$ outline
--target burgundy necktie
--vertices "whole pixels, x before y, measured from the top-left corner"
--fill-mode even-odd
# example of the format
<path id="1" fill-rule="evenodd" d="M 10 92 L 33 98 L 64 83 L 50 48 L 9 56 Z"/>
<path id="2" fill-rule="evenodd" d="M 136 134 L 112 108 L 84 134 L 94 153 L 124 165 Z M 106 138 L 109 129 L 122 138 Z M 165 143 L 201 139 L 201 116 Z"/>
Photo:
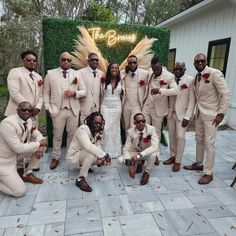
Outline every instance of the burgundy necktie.
<path id="1" fill-rule="evenodd" d="M 200 82 L 201 78 L 201 73 L 199 72 L 198 71 L 197 76 L 198 82 Z"/>
<path id="2" fill-rule="evenodd" d="M 63 78 L 65 78 L 66 80 L 67 76 L 67 71 L 63 70 L 62 72 L 63 76 Z"/>
<path id="3" fill-rule="evenodd" d="M 131 77 L 134 77 L 135 75 L 135 73 L 133 71 L 131 74 Z"/>
<path id="4" fill-rule="evenodd" d="M 32 80 L 34 81 L 34 77 L 33 73 L 30 73 L 29 75 Z"/>
<path id="5" fill-rule="evenodd" d="M 143 132 L 140 132 L 139 135 L 139 141 L 138 146 L 139 148 L 141 144 L 143 139 Z"/>
<path id="6" fill-rule="evenodd" d="M 27 129 L 27 122 L 25 122 L 23 123 L 24 129 L 25 132 Z"/>

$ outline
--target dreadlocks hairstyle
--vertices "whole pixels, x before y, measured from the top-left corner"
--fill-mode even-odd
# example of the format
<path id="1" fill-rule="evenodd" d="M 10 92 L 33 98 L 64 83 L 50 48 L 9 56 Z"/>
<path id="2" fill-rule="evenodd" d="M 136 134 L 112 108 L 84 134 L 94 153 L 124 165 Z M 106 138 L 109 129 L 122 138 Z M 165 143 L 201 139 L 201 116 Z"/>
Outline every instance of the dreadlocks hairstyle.
<path id="1" fill-rule="evenodd" d="M 105 124 L 105 121 L 101 113 L 97 112 L 95 112 L 91 113 L 89 116 L 88 115 L 84 121 L 84 124 L 88 126 L 91 132 L 93 137 L 95 136 L 94 123 L 94 119 L 96 116 L 100 116 L 102 119 L 103 124 L 101 128 L 100 133 L 101 134 L 103 133 L 103 129 Z"/>
<path id="2" fill-rule="evenodd" d="M 106 76 L 105 85 L 105 89 L 107 89 L 107 87 L 111 82 L 112 75 L 111 72 L 111 66 L 117 63 L 110 63 L 108 66 Z M 120 80 L 121 80 L 120 75 L 120 70 L 116 76 L 116 81 L 115 88 L 116 88 Z"/>

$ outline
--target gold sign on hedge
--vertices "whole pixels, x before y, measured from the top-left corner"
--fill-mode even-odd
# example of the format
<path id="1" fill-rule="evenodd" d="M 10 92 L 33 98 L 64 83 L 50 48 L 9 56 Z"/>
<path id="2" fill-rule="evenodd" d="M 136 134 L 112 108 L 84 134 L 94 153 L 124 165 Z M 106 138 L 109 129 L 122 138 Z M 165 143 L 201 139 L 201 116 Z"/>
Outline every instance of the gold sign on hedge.
<path id="1" fill-rule="evenodd" d="M 111 47 L 119 43 L 120 42 L 124 42 L 133 43 L 135 42 L 137 38 L 136 34 L 117 34 L 119 33 L 115 30 L 108 30 L 108 31 L 103 33 L 101 32 L 101 28 L 97 27 L 95 28 L 91 28 L 87 30 L 91 33 L 91 36 L 94 41 L 101 40 L 106 40 L 108 46 Z"/>

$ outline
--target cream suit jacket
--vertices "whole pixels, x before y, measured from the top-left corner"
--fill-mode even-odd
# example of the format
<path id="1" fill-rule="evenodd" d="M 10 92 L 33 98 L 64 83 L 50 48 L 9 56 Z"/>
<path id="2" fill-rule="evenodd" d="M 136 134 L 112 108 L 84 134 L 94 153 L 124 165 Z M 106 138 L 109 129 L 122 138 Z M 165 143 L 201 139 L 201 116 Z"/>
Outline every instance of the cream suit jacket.
<path id="1" fill-rule="evenodd" d="M 137 84 L 138 82 L 138 96 L 139 104 L 142 110 L 144 99 L 144 97 L 146 89 L 147 82 L 149 74 L 149 72 L 143 69 L 139 68 L 135 71 L 137 78 L 138 76 Z M 122 104 L 124 104 L 126 100 L 127 91 L 126 90 L 125 84 L 129 82 L 132 78 L 131 76 L 131 72 L 127 73 L 123 70 L 121 72 L 122 87 L 123 93 L 122 100 Z M 137 96 L 137 93 L 133 94 L 130 96 Z M 144 81 L 144 84 L 142 84 L 142 81 Z"/>
<path id="2" fill-rule="evenodd" d="M 86 125 L 81 125 L 77 130 L 73 138 L 66 155 L 66 160 L 71 163 L 74 164 L 79 162 L 79 156 L 81 151 L 85 151 L 94 155 L 95 156 L 100 158 L 105 156 L 106 153 L 101 149 L 101 141 L 102 137 L 98 134 L 93 137 L 88 126 Z"/>
<path id="3" fill-rule="evenodd" d="M 146 155 L 147 156 L 148 156 L 155 152 L 158 153 L 159 151 L 159 144 L 158 137 L 156 133 L 156 128 L 153 126 L 146 124 L 146 127 L 143 132 L 143 140 L 140 145 L 141 146 L 138 146 L 139 142 L 139 133 L 136 129 L 135 127 L 129 129 L 128 132 L 126 141 L 125 145 L 123 149 L 123 153 L 124 159 L 131 159 L 130 152 L 139 152 L 144 151 Z M 146 138 L 148 137 L 151 139 L 147 142 L 145 141 L 145 137 Z"/>
<path id="4" fill-rule="evenodd" d="M 64 79 L 62 75 L 62 70 L 61 68 L 57 68 L 48 71 L 46 77 L 45 76 L 44 91 L 44 103 L 45 109 L 49 111 L 52 117 L 54 117 L 57 115 L 61 108 L 62 96 L 64 96 L 62 89 L 62 83 L 63 83 L 62 79 Z M 78 75 L 78 71 L 72 70 L 74 69 L 69 69 L 68 72 L 68 79 L 69 85 L 68 89 L 76 91 L 76 97 L 70 97 L 70 102 L 71 108 L 75 116 L 78 116 L 80 111 L 80 105 L 79 98 L 84 97 L 86 94 L 86 88 L 84 82 L 80 79 Z M 77 77 L 77 84 L 72 83 Z"/>
<path id="5" fill-rule="evenodd" d="M 30 73 L 31 72 L 24 67 L 18 67 L 20 68 L 15 68 L 11 69 L 8 75 L 7 81 L 9 93 L 10 93 L 10 98 L 5 112 L 5 116 L 8 116 L 12 114 L 15 114 L 18 106 L 21 102 L 26 101 L 30 103 L 33 106 L 41 110 L 43 102 L 43 85 L 39 86 L 38 81 L 42 80 L 42 78 L 38 73 L 34 72 L 33 71 L 34 81 L 36 82 L 33 82 L 29 75 Z"/>
<path id="6" fill-rule="evenodd" d="M 167 115 L 168 113 L 168 96 L 172 96 L 177 94 L 178 93 L 178 89 L 177 85 L 175 81 L 174 75 L 165 69 L 163 69 L 161 75 L 157 78 L 154 79 L 160 80 L 157 88 L 161 88 L 159 93 L 155 95 L 151 95 L 151 91 L 150 86 L 151 80 L 155 78 L 153 73 L 151 73 L 148 79 L 147 87 L 145 96 L 144 101 L 145 101 L 144 106 L 144 111 L 149 110 L 146 108 L 149 108 L 148 99 L 149 96 L 153 96 L 154 100 L 154 105 L 155 111 L 158 117 L 163 117 Z M 160 85 L 160 81 L 164 81 L 165 85 Z"/>
<path id="7" fill-rule="evenodd" d="M 37 151 L 40 145 L 39 141 L 44 138 L 38 130 L 34 128 L 32 130 L 32 120 L 30 119 L 27 120 L 27 141 L 25 144 L 23 138 L 24 131 L 24 127 L 25 126 L 21 125 L 19 116 L 17 114 L 13 114 L 3 120 L 0 125 L 0 144 L 1 142 L 0 149 L 0 175 L 8 175 L 10 171 L 16 169 L 17 159 L 17 154 L 28 153 L 33 153 Z M 36 141 L 30 143 L 31 137 Z"/>
<path id="8" fill-rule="evenodd" d="M 206 66 L 203 72 L 201 72 L 202 75 L 207 73 L 211 75 L 207 79 L 202 76 L 200 81 L 199 83 L 195 77 L 195 84 L 194 88 L 196 100 L 197 112 L 199 111 L 203 120 L 213 120 L 216 116 L 217 114 L 221 113 L 226 114 L 227 110 L 229 106 L 230 96 L 230 92 L 228 88 L 222 72 L 216 69 Z"/>
<path id="9" fill-rule="evenodd" d="M 82 69 L 78 70 L 78 76 L 79 80 L 83 80 L 85 84 L 86 88 L 86 97 L 81 98 L 80 101 L 81 109 L 81 113 L 86 116 L 87 115 L 90 113 L 92 106 L 93 108 L 95 103 L 97 109 L 95 110 L 100 111 L 102 93 L 101 78 L 104 77 L 104 73 L 101 71 L 97 69 L 96 68 L 97 75 L 96 73 L 96 77 L 91 79 L 91 76 L 93 76 L 91 72 L 92 70 L 88 65 L 87 67 Z"/>
<path id="10" fill-rule="evenodd" d="M 175 96 L 170 96 L 169 99 L 169 103 L 168 118 L 170 118 L 174 110 L 176 113 L 177 117 L 179 121 L 183 121 L 184 117 L 188 117 L 190 119 L 192 116 L 195 105 L 194 85 L 194 78 L 186 74 L 182 76 L 180 81 L 178 85 L 178 94 Z"/>

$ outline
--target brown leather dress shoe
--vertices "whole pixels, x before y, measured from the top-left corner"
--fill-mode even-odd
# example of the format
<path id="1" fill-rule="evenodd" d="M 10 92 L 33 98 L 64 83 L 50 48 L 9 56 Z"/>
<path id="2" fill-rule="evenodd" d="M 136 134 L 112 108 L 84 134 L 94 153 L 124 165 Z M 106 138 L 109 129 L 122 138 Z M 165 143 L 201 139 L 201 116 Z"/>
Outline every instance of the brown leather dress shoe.
<path id="1" fill-rule="evenodd" d="M 172 171 L 177 172 L 180 170 L 180 163 L 174 163 L 173 168 L 172 166 Z"/>
<path id="2" fill-rule="evenodd" d="M 174 163 L 175 163 L 175 157 L 170 157 L 170 158 L 164 161 L 163 162 L 164 165 L 170 165 Z"/>
<path id="3" fill-rule="evenodd" d="M 144 172 L 140 182 L 141 185 L 146 185 L 148 183 L 149 179 L 149 175 L 145 170 Z"/>
<path id="4" fill-rule="evenodd" d="M 78 187 L 83 191 L 88 192 L 92 192 L 92 189 L 85 180 L 84 177 L 81 177 L 79 181 L 76 179 L 76 186 Z"/>
<path id="5" fill-rule="evenodd" d="M 59 160 L 54 159 L 51 161 L 50 168 L 51 170 L 56 169 L 59 163 Z"/>
<path id="6" fill-rule="evenodd" d="M 198 184 L 209 184 L 213 179 L 213 175 L 208 175 L 204 174 L 200 179 L 198 182 Z"/>
<path id="7" fill-rule="evenodd" d="M 157 156 L 156 159 L 156 160 L 154 164 L 157 166 L 158 166 L 160 162 Z"/>
<path id="8" fill-rule="evenodd" d="M 35 184 L 42 184 L 43 182 L 43 180 L 35 176 L 31 173 L 31 174 L 25 176 L 21 176 L 22 180 L 25 182 L 29 182 Z"/>
<path id="9" fill-rule="evenodd" d="M 129 176 L 132 178 L 135 178 L 135 169 L 133 165 L 129 166 L 128 167 Z"/>
<path id="10" fill-rule="evenodd" d="M 190 170 L 195 170 L 202 171 L 203 169 L 203 165 L 202 164 L 200 165 L 196 162 L 191 165 L 183 166 L 183 169 Z"/>

